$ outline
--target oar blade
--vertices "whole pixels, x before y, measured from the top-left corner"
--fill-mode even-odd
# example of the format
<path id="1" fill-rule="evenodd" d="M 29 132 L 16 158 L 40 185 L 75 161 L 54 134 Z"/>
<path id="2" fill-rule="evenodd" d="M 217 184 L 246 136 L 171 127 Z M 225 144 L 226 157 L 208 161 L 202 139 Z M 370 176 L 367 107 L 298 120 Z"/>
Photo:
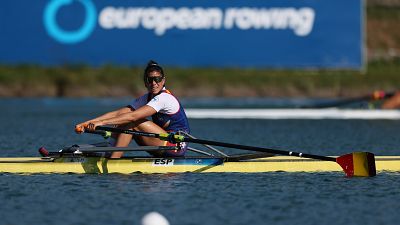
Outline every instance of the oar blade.
<path id="1" fill-rule="evenodd" d="M 371 177 L 376 175 L 376 173 L 375 158 L 373 153 L 365 152 L 354 152 L 338 157 L 336 161 L 342 168 L 346 174 L 347 177 L 359 176 L 360 177 Z"/>

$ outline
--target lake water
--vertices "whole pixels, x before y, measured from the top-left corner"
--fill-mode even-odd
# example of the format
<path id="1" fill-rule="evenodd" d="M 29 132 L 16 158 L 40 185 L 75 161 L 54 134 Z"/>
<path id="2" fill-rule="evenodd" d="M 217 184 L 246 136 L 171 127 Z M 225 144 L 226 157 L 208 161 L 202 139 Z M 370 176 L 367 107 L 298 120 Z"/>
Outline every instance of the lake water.
<path id="1" fill-rule="evenodd" d="M 150 211 L 156 211 L 166 216 L 172 225 L 229 224 L 341 224 L 345 225 L 370 224 L 397 224 L 400 218 L 400 173 L 381 173 L 372 178 L 347 178 L 341 173 L 289 173 L 277 172 L 254 174 L 195 174 L 195 173 L 156 175 L 135 174 L 131 175 L 104 175 L 46 174 L 28 175 L 0 174 L 0 224 L 140 224 L 141 217 Z M 399 133 L 400 121 L 392 120 L 233 120 L 190 119 L 192 133 L 198 138 L 250 145 L 292 150 L 323 155 L 339 155 L 358 150 L 367 150 L 379 155 L 399 155 L 400 147 Z M 3 127 L 0 137 L 0 157 L 13 156 L 37 156 L 37 147 L 44 146 L 50 149 L 57 149 L 70 144 L 102 141 L 101 137 L 86 134 L 78 135 L 73 132 L 74 124 L 127 104 L 128 100 L 99 99 L 1 99 L 0 104 L 0 121 Z M 214 102 L 214 106 L 232 104 L 223 100 L 218 104 Z M 240 150 L 226 150 L 230 153 L 240 153 Z M 256 101 L 259 108 L 265 104 Z M 195 104 L 184 103 L 193 107 L 200 106 Z M 200 108 L 208 104 L 201 101 Z M 234 103 L 242 106 L 248 103 L 240 103 Z"/>

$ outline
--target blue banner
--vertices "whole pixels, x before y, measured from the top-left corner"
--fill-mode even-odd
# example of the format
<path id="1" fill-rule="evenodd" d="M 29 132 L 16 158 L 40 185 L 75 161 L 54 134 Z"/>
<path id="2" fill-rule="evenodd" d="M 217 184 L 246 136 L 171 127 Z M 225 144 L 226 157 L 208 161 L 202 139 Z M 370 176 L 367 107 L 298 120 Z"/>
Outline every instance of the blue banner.
<path id="1" fill-rule="evenodd" d="M 26 63 L 48 65 L 77 64 L 101 65 L 105 64 L 128 65 L 143 65 L 150 59 L 158 60 L 162 65 L 188 67 L 246 67 L 269 68 L 348 68 L 357 69 L 362 68 L 364 51 L 363 14 L 363 0 L 220 0 L 182 1 L 176 0 L 15 0 L 0 2 L 0 64 L 13 64 Z"/>

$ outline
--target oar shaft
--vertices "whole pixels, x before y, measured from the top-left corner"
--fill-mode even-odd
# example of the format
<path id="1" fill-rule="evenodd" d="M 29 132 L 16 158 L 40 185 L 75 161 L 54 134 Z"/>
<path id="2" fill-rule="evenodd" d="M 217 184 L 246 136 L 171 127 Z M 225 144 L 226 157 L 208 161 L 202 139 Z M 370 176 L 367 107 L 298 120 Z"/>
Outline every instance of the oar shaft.
<path id="1" fill-rule="evenodd" d="M 301 157 L 321 160 L 328 161 L 336 161 L 336 158 L 331 157 L 308 154 L 297 152 L 280 150 L 274 149 L 243 145 L 228 143 L 214 141 L 198 139 L 191 138 L 178 135 L 158 134 L 154 133 L 142 132 L 117 128 L 107 127 L 98 127 L 95 129 L 100 130 L 114 132 L 123 133 L 133 135 L 143 136 L 150 137 L 159 138 L 163 140 L 167 140 L 172 139 L 177 142 L 186 142 L 211 145 L 230 148 L 239 149 L 249 150 L 253 151 L 269 153 L 273 154 L 282 155 Z"/>
<path id="2" fill-rule="evenodd" d="M 336 107 L 346 105 L 363 101 L 370 101 L 381 100 L 389 98 L 394 96 L 395 92 L 389 92 L 387 93 L 383 91 L 376 91 L 371 94 L 370 94 L 363 96 L 350 98 L 335 100 L 337 101 L 322 103 L 316 104 L 309 106 L 304 106 L 300 108 L 323 108 Z"/>
<path id="3" fill-rule="evenodd" d="M 122 133 L 139 136 L 151 137 L 155 138 L 159 138 L 159 134 L 153 133 L 143 132 L 130 130 L 120 129 L 121 128 L 106 127 L 100 126 L 102 127 L 96 127 L 96 131 L 94 132 L 101 131 L 106 131 L 118 133 Z"/>
<path id="4" fill-rule="evenodd" d="M 362 97 L 351 98 L 347 99 L 339 100 L 333 102 L 321 103 L 314 105 L 310 107 L 304 107 L 307 108 L 325 108 L 336 107 L 346 105 L 353 103 L 360 102 L 365 100 L 369 100 L 370 96 L 366 96 Z"/>
<path id="5" fill-rule="evenodd" d="M 194 139 L 185 137 L 184 140 L 186 142 L 196 143 L 201 144 L 205 144 L 223 147 L 248 150 L 260 152 L 270 153 L 279 155 L 283 155 L 300 157 L 309 158 L 327 161 L 336 161 L 336 158 L 331 157 L 308 154 L 297 152 L 280 150 L 267 148 L 251 146 L 243 145 L 228 143 L 213 141 L 197 139 Z"/>
<path id="6" fill-rule="evenodd" d="M 104 130 L 97 130 L 95 131 L 85 131 L 85 133 L 88 133 L 100 135 L 104 137 L 104 138 L 108 138 L 112 135 L 110 133 Z"/>
<path id="7" fill-rule="evenodd" d="M 75 149 L 85 153 L 92 152 L 130 152 L 137 151 L 141 152 L 146 151 L 150 152 L 151 151 L 168 151 L 177 150 L 177 147 L 171 146 L 139 146 L 137 147 L 85 147 Z"/>

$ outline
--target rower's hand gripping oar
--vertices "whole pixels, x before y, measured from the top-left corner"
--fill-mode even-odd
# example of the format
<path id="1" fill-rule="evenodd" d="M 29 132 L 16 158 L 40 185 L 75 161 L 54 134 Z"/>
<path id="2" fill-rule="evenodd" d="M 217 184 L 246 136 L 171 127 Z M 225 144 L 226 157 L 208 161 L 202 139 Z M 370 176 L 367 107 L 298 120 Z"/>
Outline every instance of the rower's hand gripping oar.
<path id="1" fill-rule="evenodd" d="M 81 133 L 85 133 L 96 134 L 102 136 L 106 139 L 111 137 L 112 132 L 103 130 L 97 130 L 91 131 L 87 129 L 86 129 L 82 126 L 76 126 L 75 128 L 75 132 L 80 134 Z"/>
<path id="2" fill-rule="evenodd" d="M 100 126 L 96 127 L 96 131 L 106 131 L 118 133 L 123 133 L 133 135 L 150 137 L 157 138 L 168 141 L 172 143 L 187 142 L 211 145 L 223 147 L 247 150 L 270 153 L 274 154 L 301 157 L 314 159 L 326 161 L 332 161 L 338 163 L 342 168 L 348 177 L 358 176 L 363 177 L 371 177 L 376 175 L 376 170 L 375 163 L 374 154 L 367 152 L 356 152 L 347 154 L 336 158 L 332 157 L 322 156 L 289 151 L 258 147 L 234 144 L 207 140 L 197 139 L 190 138 L 182 135 L 178 135 L 173 133 L 162 133 L 160 134 L 121 129 L 120 128 L 104 127 Z"/>

